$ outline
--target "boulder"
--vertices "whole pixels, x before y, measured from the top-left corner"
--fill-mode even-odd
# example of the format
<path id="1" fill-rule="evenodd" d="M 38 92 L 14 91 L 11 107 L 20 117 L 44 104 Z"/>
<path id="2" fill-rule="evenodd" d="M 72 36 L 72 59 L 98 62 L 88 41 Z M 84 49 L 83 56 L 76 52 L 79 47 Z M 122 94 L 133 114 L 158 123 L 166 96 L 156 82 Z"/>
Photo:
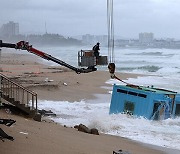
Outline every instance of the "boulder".
<path id="1" fill-rule="evenodd" d="M 79 125 L 75 125 L 74 128 L 77 129 L 78 129 Z"/>
<path id="2" fill-rule="evenodd" d="M 91 134 L 98 135 L 99 135 L 99 133 L 97 129 L 96 128 L 92 128 L 91 130 Z"/>
<path id="3" fill-rule="evenodd" d="M 79 131 L 86 133 L 97 135 L 99 135 L 99 133 L 97 129 L 95 128 L 90 129 L 86 126 L 82 124 L 78 124 L 80 125 L 76 125 L 73 127 Z"/>
<path id="4" fill-rule="evenodd" d="M 82 124 L 80 124 L 78 128 L 78 132 L 79 131 L 87 133 L 91 133 L 91 130 L 89 128 Z"/>

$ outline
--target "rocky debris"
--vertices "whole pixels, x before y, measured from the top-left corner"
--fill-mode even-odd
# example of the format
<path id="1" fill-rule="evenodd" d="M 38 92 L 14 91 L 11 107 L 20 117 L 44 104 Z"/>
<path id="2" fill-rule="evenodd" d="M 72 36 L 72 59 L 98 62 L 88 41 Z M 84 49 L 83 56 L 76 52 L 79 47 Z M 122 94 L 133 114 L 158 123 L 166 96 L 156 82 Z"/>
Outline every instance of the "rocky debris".
<path id="1" fill-rule="evenodd" d="M 36 113 L 34 117 L 32 118 L 36 121 L 41 122 L 42 120 L 42 115 L 40 113 Z"/>
<path id="2" fill-rule="evenodd" d="M 120 149 L 121 150 L 113 151 L 113 154 L 132 154 L 127 151 L 124 151 Z"/>
<path id="3" fill-rule="evenodd" d="M 78 127 L 78 131 L 84 132 L 85 133 L 89 133 L 90 135 L 91 131 L 89 128 L 82 124 L 81 123 Z"/>
<path id="4" fill-rule="evenodd" d="M 79 128 L 79 125 L 75 125 L 74 128 L 77 129 Z"/>
<path id="5" fill-rule="evenodd" d="M 43 110 L 38 110 L 38 114 L 39 113 L 43 116 L 55 116 L 57 115 L 50 110 L 49 111 L 42 109 Z"/>
<path id="6" fill-rule="evenodd" d="M 90 134 L 99 135 L 99 131 L 95 128 L 93 128 L 91 129 L 86 126 L 82 124 L 78 124 L 80 125 L 76 125 L 73 127 L 79 131 Z"/>
<path id="7" fill-rule="evenodd" d="M 99 135 L 99 131 L 95 128 L 92 128 L 91 130 L 91 134 L 98 135 Z"/>

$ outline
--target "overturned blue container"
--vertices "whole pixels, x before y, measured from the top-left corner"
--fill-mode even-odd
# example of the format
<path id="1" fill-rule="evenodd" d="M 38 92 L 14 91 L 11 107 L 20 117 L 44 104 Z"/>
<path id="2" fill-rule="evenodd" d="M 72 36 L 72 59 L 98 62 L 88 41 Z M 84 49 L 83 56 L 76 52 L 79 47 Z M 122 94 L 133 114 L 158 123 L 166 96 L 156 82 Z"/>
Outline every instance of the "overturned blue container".
<path id="1" fill-rule="evenodd" d="M 110 114 L 125 113 L 136 116 L 140 117 L 141 116 L 148 119 L 157 120 L 161 120 L 178 116 L 180 116 L 180 96 L 177 92 L 171 91 L 165 89 L 161 89 L 152 87 L 137 86 L 131 85 L 125 85 L 127 86 L 121 85 L 116 85 L 116 83 L 113 87 L 113 91 L 111 100 L 110 109 Z"/>

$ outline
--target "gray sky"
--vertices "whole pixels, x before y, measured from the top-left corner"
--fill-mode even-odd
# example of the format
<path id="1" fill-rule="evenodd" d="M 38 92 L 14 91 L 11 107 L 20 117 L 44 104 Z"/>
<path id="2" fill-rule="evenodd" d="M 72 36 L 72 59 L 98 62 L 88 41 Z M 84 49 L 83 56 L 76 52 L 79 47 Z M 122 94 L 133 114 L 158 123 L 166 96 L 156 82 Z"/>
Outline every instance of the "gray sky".
<path id="1" fill-rule="evenodd" d="M 46 22 L 47 31 L 50 33 L 56 33 L 69 36 L 87 34 L 92 34 L 96 35 L 107 34 L 107 0 L 0 0 L 0 26 L 5 23 L 11 21 L 18 22 L 20 26 L 20 33 L 45 33 L 45 24 Z M 119 35 L 126 38 L 138 38 L 138 34 L 141 32 L 153 32 L 156 38 L 168 38 L 176 38 L 180 39 L 180 0 L 114 0 L 114 21 L 115 35 Z"/>

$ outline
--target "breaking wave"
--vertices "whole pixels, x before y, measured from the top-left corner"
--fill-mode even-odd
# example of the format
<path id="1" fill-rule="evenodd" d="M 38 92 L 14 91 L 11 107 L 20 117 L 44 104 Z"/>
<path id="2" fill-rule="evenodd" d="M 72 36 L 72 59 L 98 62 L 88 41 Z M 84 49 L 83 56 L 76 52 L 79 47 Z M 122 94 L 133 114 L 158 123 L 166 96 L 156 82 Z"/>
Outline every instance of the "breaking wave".
<path id="1" fill-rule="evenodd" d="M 129 72 L 137 70 L 140 71 L 145 72 L 143 71 L 154 73 L 152 72 L 156 72 L 162 68 L 163 67 L 160 67 L 152 65 L 145 65 L 147 66 L 133 67 L 119 67 L 118 66 L 117 71 L 125 71 Z"/>
<path id="2" fill-rule="evenodd" d="M 145 119 L 141 117 L 137 118 L 123 114 L 113 114 L 109 115 L 109 101 L 107 100 L 105 101 L 97 98 L 96 103 L 89 103 L 86 101 L 76 102 L 72 103 L 65 101 L 60 101 L 56 102 L 50 101 L 39 101 L 39 107 L 47 110 L 51 110 L 58 115 L 56 117 L 52 117 L 52 120 L 66 126 L 72 127 L 75 125 L 82 123 L 86 125 L 90 128 L 96 128 L 102 133 L 108 134 L 125 137 L 134 140 L 142 142 L 171 148 L 180 149 L 179 142 L 180 144 L 180 133 L 179 135 L 180 127 L 180 118 L 163 120 L 164 121 L 153 121 Z"/>
<path id="3" fill-rule="evenodd" d="M 149 71 L 147 72 L 156 72 L 163 67 L 154 66 L 152 65 L 148 65 L 146 66 L 142 66 L 137 68 L 137 69 Z"/>

